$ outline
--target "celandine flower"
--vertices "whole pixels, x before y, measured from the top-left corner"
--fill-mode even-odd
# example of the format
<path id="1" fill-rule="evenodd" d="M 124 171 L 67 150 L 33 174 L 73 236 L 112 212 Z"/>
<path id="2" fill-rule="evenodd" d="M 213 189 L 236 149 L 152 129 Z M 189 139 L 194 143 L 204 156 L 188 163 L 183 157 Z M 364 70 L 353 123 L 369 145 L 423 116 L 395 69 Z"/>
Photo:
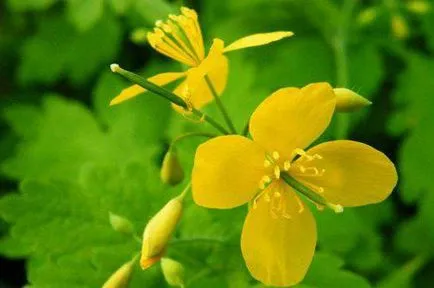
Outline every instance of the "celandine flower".
<path id="1" fill-rule="evenodd" d="M 157 21 L 153 32 L 148 33 L 147 37 L 150 44 L 157 51 L 191 68 L 184 72 L 170 72 L 158 74 L 147 79 L 157 85 L 162 86 L 168 84 L 181 78 L 186 78 L 173 92 L 183 98 L 195 108 L 199 108 L 213 100 L 212 92 L 204 78 L 207 75 L 218 95 L 223 91 L 226 85 L 228 70 L 228 61 L 224 53 L 248 47 L 264 45 L 293 35 L 292 32 L 284 31 L 256 34 L 239 39 L 228 46 L 224 47 L 224 42 L 220 39 L 214 39 L 212 46 L 206 58 L 202 35 L 196 12 L 194 10 L 183 7 L 181 9 L 181 15 L 169 15 L 169 19 L 165 22 L 161 21 Z M 115 105 L 145 92 L 145 89 L 136 84 L 125 89 L 111 101 L 110 105 Z"/>
<path id="2" fill-rule="evenodd" d="M 315 221 L 310 211 L 303 202 L 304 198 L 293 188 L 301 184 L 313 193 L 308 198 L 319 206 L 327 206 L 340 213 L 344 206 L 359 206 L 382 201 L 390 194 L 397 182 L 397 174 L 393 163 L 382 153 L 367 145 L 358 142 L 343 140 L 326 142 L 304 151 L 328 126 L 336 106 L 336 96 L 328 83 L 315 83 L 301 89 L 293 88 L 285 88 L 278 90 L 260 104 L 252 115 L 250 121 L 250 130 L 253 140 L 235 135 L 217 137 L 200 145 L 196 152 L 192 176 L 193 197 L 196 203 L 204 207 L 224 209 L 238 206 L 250 201 L 252 205 L 247 215 L 242 232 L 241 243 L 242 254 L 253 277 L 268 285 L 281 286 L 289 286 L 300 282 L 306 273 L 313 256 L 317 238 Z"/>

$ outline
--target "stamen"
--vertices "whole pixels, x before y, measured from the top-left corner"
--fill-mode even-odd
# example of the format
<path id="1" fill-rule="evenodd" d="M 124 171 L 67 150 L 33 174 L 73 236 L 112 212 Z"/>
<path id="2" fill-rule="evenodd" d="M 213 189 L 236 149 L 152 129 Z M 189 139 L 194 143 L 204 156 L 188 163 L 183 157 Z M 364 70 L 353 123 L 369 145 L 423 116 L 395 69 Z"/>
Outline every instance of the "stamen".
<path id="1" fill-rule="evenodd" d="M 305 208 L 304 209 L 304 205 L 303 203 L 298 196 L 295 196 L 296 199 L 299 206 L 299 208 L 298 213 L 302 213 L 303 212 Z"/>
<path id="2" fill-rule="evenodd" d="M 263 182 L 267 184 L 271 182 L 272 180 L 268 175 L 264 175 L 262 179 Z"/>
<path id="3" fill-rule="evenodd" d="M 270 167 L 272 163 L 268 160 L 266 158 L 264 161 L 264 167 L 266 168 Z"/>
<path id="4" fill-rule="evenodd" d="M 280 158 L 280 154 L 276 151 L 275 150 L 272 154 L 272 157 L 276 160 L 278 160 Z"/>
<path id="5" fill-rule="evenodd" d="M 343 206 L 342 206 L 338 204 L 327 203 L 326 205 L 336 213 L 342 213 L 344 210 Z"/>
<path id="6" fill-rule="evenodd" d="M 284 163 L 284 171 L 289 171 L 289 170 L 291 166 L 291 162 L 288 160 L 287 159 Z"/>
<path id="7" fill-rule="evenodd" d="M 274 177 L 275 175 L 276 179 L 279 179 L 280 177 L 280 171 L 281 173 L 279 166 L 276 165 L 274 168 Z"/>

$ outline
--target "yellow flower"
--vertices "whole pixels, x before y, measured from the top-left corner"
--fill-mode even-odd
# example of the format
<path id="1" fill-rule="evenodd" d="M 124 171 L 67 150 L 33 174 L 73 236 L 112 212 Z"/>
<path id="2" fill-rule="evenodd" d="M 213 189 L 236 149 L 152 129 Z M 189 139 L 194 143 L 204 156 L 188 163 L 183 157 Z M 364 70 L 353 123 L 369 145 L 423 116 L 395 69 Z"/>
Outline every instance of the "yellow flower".
<path id="1" fill-rule="evenodd" d="M 157 21 L 153 32 L 148 33 L 147 37 L 150 44 L 154 49 L 164 55 L 190 67 L 186 72 L 170 72 L 158 74 L 147 79 L 156 85 L 163 86 L 182 78 L 186 78 L 183 82 L 175 88 L 174 93 L 188 101 L 194 108 L 200 108 L 214 99 L 210 88 L 204 79 L 204 76 L 208 76 L 217 93 L 220 95 L 224 89 L 226 85 L 228 70 L 228 60 L 224 54 L 231 51 L 256 46 L 264 45 L 293 35 L 292 32 L 284 31 L 256 34 L 242 38 L 225 47 L 223 40 L 215 38 L 207 56 L 205 58 L 205 51 L 200 27 L 197 14 L 194 10 L 183 7 L 181 9 L 181 15 L 169 15 L 169 19 L 165 22 L 161 21 Z M 134 97 L 146 91 L 146 90 L 138 85 L 134 85 L 125 89 L 109 103 L 115 105 Z"/>
<path id="2" fill-rule="evenodd" d="M 231 135 L 214 138 L 199 146 L 196 153 L 192 175 L 192 188 L 194 201 L 199 205 L 210 208 L 226 209 L 238 206 L 252 200 L 252 205 L 245 220 L 241 240 L 242 254 L 251 273 L 255 278 L 268 285 L 281 286 L 294 285 L 302 280 L 309 266 L 314 253 L 316 242 L 316 225 L 310 210 L 303 204 L 303 200 L 292 186 L 288 185 L 287 179 L 295 180 L 311 190 L 317 198 L 325 201 L 320 206 L 326 205 L 338 212 L 342 212 L 343 206 L 357 206 L 380 202 L 390 194 L 397 181 L 397 174 L 393 163 L 382 153 L 367 145 L 358 142 L 343 140 L 326 142 L 304 151 L 328 126 L 334 112 L 336 100 L 332 87 L 326 83 L 315 83 L 302 88 L 285 88 L 278 90 L 260 104 L 252 115 L 250 121 L 250 130 L 253 140 L 237 135 Z"/>

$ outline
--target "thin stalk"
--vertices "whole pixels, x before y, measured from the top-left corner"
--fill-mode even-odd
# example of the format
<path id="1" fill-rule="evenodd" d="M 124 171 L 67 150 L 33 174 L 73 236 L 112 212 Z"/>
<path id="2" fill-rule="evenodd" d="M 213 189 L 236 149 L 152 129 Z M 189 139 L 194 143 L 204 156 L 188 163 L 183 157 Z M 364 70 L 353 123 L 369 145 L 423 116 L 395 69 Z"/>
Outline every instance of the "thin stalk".
<path id="1" fill-rule="evenodd" d="M 119 74 L 128 80 L 140 86 L 157 95 L 162 97 L 179 106 L 183 108 L 187 111 L 192 110 L 190 111 L 204 121 L 207 122 L 223 134 L 230 134 L 225 128 L 212 118 L 208 115 L 207 115 L 193 107 L 189 107 L 189 105 L 181 98 L 176 95 L 170 91 L 163 88 L 132 72 L 126 70 L 122 68 L 117 64 L 112 64 L 110 67 L 113 72 Z"/>
<path id="2" fill-rule="evenodd" d="M 287 173 L 281 173 L 280 177 L 290 186 L 302 194 L 315 203 L 316 203 L 322 206 L 325 206 L 333 210 L 334 212 L 339 213 L 343 212 L 343 207 L 340 205 L 327 202 L 325 198 L 324 198 L 320 195 L 304 185 Z"/>
<path id="3" fill-rule="evenodd" d="M 335 64 L 336 68 L 336 87 L 346 87 L 348 84 L 348 77 L 349 73 L 348 66 L 348 56 L 347 52 L 348 40 L 348 29 L 350 24 L 353 11 L 358 0 L 348 0 L 344 2 L 341 15 L 342 15 L 336 34 L 334 41 L 331 45 L 334 53 Z M 344 139 L 348 137 L 350 120 L 348 114 L 342 113 L 338 113 L 337 118 L 336 139 Z"/>
<path id="4" fill-rule="evenodd" d="M 184 139 L 191 137 L 204 137 L 213 138 L 218 136 L 216 135 L 211 133 L 201 132 L 191 132 L 179 136 L 174 139 L 170 144 L 170 147 L 174 146 L 176 143 Z"/>
<path id="5" fill-rule="evenodd" d="M 211 91 L 215 101 L 219 109 L 222 114 L 225 121 L 228 126 L 230 131 L 234 134 L 237 134 L 233 123 L 230 118 L 228 113 L 221 100 L 213 84 L 208 75 L 204 75 L 206 76 L 204 78 L 208 86 Z"/>

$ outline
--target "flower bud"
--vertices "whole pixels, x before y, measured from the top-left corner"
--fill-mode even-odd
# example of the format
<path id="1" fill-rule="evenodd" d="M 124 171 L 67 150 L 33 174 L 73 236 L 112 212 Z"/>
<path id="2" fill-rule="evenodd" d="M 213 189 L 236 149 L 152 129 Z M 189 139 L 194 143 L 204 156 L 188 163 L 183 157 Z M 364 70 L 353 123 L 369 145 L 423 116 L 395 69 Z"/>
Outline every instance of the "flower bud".
<path id="1" fill-rule="evenodd" d="M 121 233 L 130 235 L 133 234 L 134 230 L 132 223 L 127 219 L 111 212 L 109 212 L 109 221 L 111 225 L 114 230 Z"/>
<path id="2" fill-rule="evenodd" d="M 178 184 L 183 181 L 184 176 L 184 172 L 180 163 L 179 162 L 177 155 L 173 148 L 170 148 L 164 157 L 160 173 L 160 175 L 162 182 L 166 184 L 173 185 L 173 186 Z"/>
<path id="3" fill-rule="evenodd" d="M 103 284 L 102 288 L 125 288 L 127 287 L 132 274 L 134 262 L 135 262 L 135 259 L 132 260 L 122 265 L 118 270 L 113 273 L 107 281 Z"/>
<path id="4" fill-rule="evenodd" d="M 166 246 L 180 219 L 182 211 L 182 200 L 183 196 L 181 195 L 169 201 L 148 223 L 144 230 L 140 263 L 143 270 L 151 266 L 161 258 Z"/>
<path id="5" fill-rule="evenodd" d="M 162 258 L 161 261 L 161 266 L 164 277 L 167 283 L 171 286 L 175 286 L 184 287 L 184 282 L 185 272 L 184 268 L 182 264 L 176 261 L 169 258 Z"/>
<path id="6" fill-rule="evenodd" d="M 353 91 L 346 88 L 333 88 L 334 92 L 336 96 L 336 110 L 339 112 L 352 112 L 364 107 L 372 104 L 372 102 L 370 101 L 358 94 Z"/>
<path id="7" fill-rule="evenodd" d="M 426 2 L 428 1 L 417 0 L 413 0 L 415 1 L 411 1 L 406 4 L 407 9 L 413 13 L 422 15 L 427 13 L 430 9 L 431 8 L 430 3 Z"/>
<path id="8" fill-rule="evenodd" d="M 406 39 L 409 35 L 410 34 L 408 25 L 404 18 L 400 15 L 393 15 L 392 17 L 391 24 L 392 32 L 395 37 L 399 39 Z"/>

